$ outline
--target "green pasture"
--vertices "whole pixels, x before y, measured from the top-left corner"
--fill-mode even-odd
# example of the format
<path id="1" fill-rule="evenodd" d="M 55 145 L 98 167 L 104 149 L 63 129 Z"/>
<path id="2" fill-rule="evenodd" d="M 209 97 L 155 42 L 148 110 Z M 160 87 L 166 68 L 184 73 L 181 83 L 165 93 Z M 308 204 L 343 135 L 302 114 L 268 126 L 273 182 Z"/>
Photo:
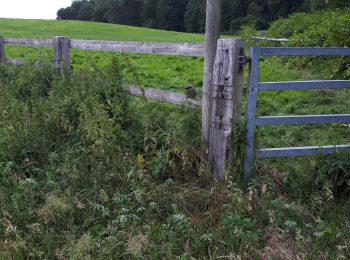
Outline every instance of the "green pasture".
<path id="1" fill-rule="evenodd" d="M 200 34 L 195 34 L 165 31 L 128 26 L 103 23 L 75 21 L 40 20 L 10 19 L 0 18 L 0 33 L 5 37 L 43 39 L 48 39 L 57 36 L 67 36 L 74 39 L 95 39 L 121 41 L 136 41 L 159 42 L 204 42 L 204 36 Z"/>

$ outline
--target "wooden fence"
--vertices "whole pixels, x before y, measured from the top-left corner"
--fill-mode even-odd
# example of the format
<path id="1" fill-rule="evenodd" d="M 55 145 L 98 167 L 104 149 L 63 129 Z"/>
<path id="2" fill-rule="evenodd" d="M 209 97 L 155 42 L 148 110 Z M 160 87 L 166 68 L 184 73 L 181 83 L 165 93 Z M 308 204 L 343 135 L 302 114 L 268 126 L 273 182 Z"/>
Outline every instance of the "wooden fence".
<path id="1" fill-rule="evenodd" d="M 247 132 L 246 139 L 247 143 L 244 167 L 244 180 L 246 185 L 250 178 L 252 165 L 255 157 L 260 158 L 300 156 L 327 154 L 340 150 L 350 150 L 350 144 L 334 146 L 323 146 L 272 148 L 267 148 L 258 150 L 254 149 L 256 125 L 303 124 L 350 123 L 350 114 L 331 115 L 271 116 L 257 117 L 256 113 L 258 94 L 262 91 L 273 91 L 294 90 L 350 88 L 350 80 L 324 81 L 278 82 L 259 82 L 259 71 L 260 57 L 267 56 L 350 56 L 350 48 L 251 48 L 249 83 L 246 117 L 247 125 Z M 231 142 L 231 134 L 240 121 L 241 115 L 243 76 L 243 66 L 247 60 L 244 54 L 244 41 L 239 39 L 218 39 L 212 76 L 204 72 L 204 78 L 213 77 L 209 80 L 211 88 L 207 94 L 211 99 L 204 98 L 206 109 L 201 110 L 204 121 L 209 119 L 208 158 L 210 169 L 215 177 L 219 180 L 223 180 L 227 170 L 226 166 L 231 164 L 229 156 L 234 153 L 234 146 Z M 49 47 L 54 48 L 54 66 L 58 74 L 62 73 L 62 66 L 70 67 L 70 48 L 105 51 L 152 54 L 187 56 L 195 56 L 204 57 L 204 45 L 195 43 L 160 43 L 126 42 L 83 40 L 72 40 L 67 37 L 55 37 L 51 40 L 21 39 L 4 38 L 0 37 L 0 62 L 11 64 L 22 64 L 22 61 L 6 59 L 4 44 Z M 142 96 L 147 99 L 156 100 L 178 105 L 190 105 L 199 108 L 202 104 L 202 97 L 196 97 L 192 88 L 186 90 L 188 94 L 173 92 L 165 90 L 149 88 L 141 88 L 137 86 L 124 85 L 123 88 L 131 94 L 137 96 Z M 283 42 L 287 39 L 279 39 Z"/>
<path id="2" fill-rule="evenodd" d="M 279 38 L 263 37 L 258 37 L 256 36 L 251 38 L 257 42 L 261 41 L 276 42 L 281 43 L 285 42 L 289 42 L 289 39 L 285 38 Z"/>
<path id="3" fill-rule="evenodd" d="M 224 39 L 218 41 L 215 57 L 212 76 L 205 74 L 205 78 L 212 77 L 209 94 L 210 94 L 209 107 L 202 112 L 202 117 L 210 120 L 209 128 L 210 130 L 208 142 L 208 161 L 210 169 L 214 176 L 219 180 L 223 180 L 225 176 L 227 162 L 229 155 L 233 154 L 231 140 L 231 133 L 238 124 L 241 117 L 241 111 L 243 80 L 244 46 L 243 40 L 237 39 Z M 23 61 L 6 59 L 4 44 L 54 48 L 54 68 L 58 74 L 62 74 L 62 68 L 70 68 L 70 48 L 88 50 L 118 52 L 121 53 L 136 53 L 149 54 L 204 57 L 204 44 L 196 43 L 161 43 L 139 42 L 125 42 L 69 39 L 68 37 L 61 36 L 57 36 L 52 39 L 26 39 L 2 38 L 0 35 L 0 62 L 17 65 L 23 63 Z M 192 88 L 186 89 L 185 94 L 165 90 L 149 88 L 142 88 L 137 86 L 123 85 L 124 90 L 135 96 L 142 96 L 148 99 L 166 102 L 178 105 L 190 105 L 196 107 L 201 107 L 203 98 L 195 96 Z"/>
<path id="4" fill-rule="evenodd" d="M 13 45 L 29 46 L 38 47 L 53 48 L 54 52 L 54 66 L 57 73 L 60 74 L 63 66 L 70 69 L 70 49 L 78 49 L 127 53 L 155 54 L 185 56 L 195 56 L 202 57 L 204 54 L 204 45 L 197 43 L 161 43 L 139 42 L 95 41 L 97 40 L 77 40 L 62 36 L 57 36 L 52 39 L 30 39 L 4 38 L 0 36 L 0 60 L 5 63 L 12 65 L 20 65 L 24 63 L 24 61 L 15 59 L 6 59 L 4 44 Z M 187 95 L 186 93 L 179 93 L 165 90 L 150 88 L 142 88 L 138 86 L 123 85 L 123 88 L 131 94 L 137 96 L 143 96 L 147 99 L 166 102 L 178 105 L 190 105 L 196 107 L 201 107 L 200 96 Z"/>

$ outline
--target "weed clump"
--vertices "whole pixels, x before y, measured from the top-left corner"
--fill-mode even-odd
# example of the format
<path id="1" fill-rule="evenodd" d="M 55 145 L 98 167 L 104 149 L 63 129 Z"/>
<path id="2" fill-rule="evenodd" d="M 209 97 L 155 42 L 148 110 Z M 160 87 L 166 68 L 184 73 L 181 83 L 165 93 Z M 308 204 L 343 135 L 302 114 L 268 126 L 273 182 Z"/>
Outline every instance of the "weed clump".
<path id="1" fill-rule="evenodd" d="M 199 112 L 189 108 L 162 104 L 130 96 L 125 93 L 121 85 L 125 69 L 119 60 L 115 60 L 104 69 L 93 65 L 65 73 L 60 77 L 55 76 L 52 65 L 15 67 L 0 66 L 0 227 L 0 258 L 97 258 L 147 258 L 151 259 L 196 258 L 202 259 L 229 258 L 237 259 L 278 257 L 287 259 L 296 256 L 310 257 L 327 255 L 331 258 L 350 258 L 346 249 L 349 244 L 349 225 L 343 221 L 348 214 L 349 207 L 339 208 L 334 200 L 328 200 L 310 188 L 315 175 L 305 173 L 297 178 L 288 172 L 281 178 L 278 171 L 261 168 L 261 177 L 252 182 L 246 194 L 237 182 L 238 176 L 228 176 L 225 184 L 213 181 L 207 171 L 207 165 L 203 163 L 206 153 L 201 149 Z M 240 126 L 232 140 L 236 143 L 241 143 L 244 130 Z M 231 155 L 240 161 L 245 147 L 239 146 L 238 153 Z M 239 162 L 235 167 L 238 173 L 241 166 Z"/>

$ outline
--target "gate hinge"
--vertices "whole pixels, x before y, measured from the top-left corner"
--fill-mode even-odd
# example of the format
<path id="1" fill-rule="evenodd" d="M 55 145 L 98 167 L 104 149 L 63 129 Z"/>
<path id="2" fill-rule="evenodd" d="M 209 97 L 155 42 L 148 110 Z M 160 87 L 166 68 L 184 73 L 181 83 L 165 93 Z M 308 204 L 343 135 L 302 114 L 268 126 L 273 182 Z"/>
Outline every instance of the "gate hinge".
<path id="1" fill-rule="evenodd" d="M 244 48 L 241 48 L 239 54 L 240 54 L 239 57 L 239 72 L 243 71 L 244 70 L 244 66 L 248 63 L 250 63 L 251 59 L 251 58 L 245 55 L 244 52 Z"/>
<path id="2" fill-rule="evenodd" d="M 249 63 L 250 63 L 251 60 L 250 57 L 244 56 L 239 56 L 239 70 L 240 72 L 243 71 L 245 65 Z"/>

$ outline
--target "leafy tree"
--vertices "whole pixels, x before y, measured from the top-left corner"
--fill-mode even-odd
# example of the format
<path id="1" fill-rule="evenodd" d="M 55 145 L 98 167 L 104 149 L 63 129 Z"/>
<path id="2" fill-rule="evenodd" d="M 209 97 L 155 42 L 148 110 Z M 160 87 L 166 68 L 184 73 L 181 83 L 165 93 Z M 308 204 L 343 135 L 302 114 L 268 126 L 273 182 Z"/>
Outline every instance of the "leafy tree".
<path id="1" fill-rule="evenodd" d="M 87 20 L 141 26 L 169 30 L 195 32 L 204 32 L 205 28 L 205 14 L 206 0 L 74 0 L 70 6 L 66 8 L 62 8 L 57 11 L 57 19 L 70 19 Z M 266 29 L 270 26 L 271 22 L 291 14 L 298 11 L 310 12 L 327 8 L 332 9 L 350 6 L 350 0 L 246 0 L 222 0 L 222 9 L 221 30 L 225 32 L 235 33 L 244 25 L 251 25 L 259 29 Z"/>
<path id="2" fill-rule="evenodd" d="M 129 1 L 121 0 L 109 0 L 107 13 L 106 14 L 106 20 L 111 23 L 125 24 L 130 25 L 137 26 L 141 26 L 142 0 L 127 0 Z"/>
<path id="3" fill-rule="evenodd" d="M 94 2 L 84 0 L 86 1 L 82 1 L 83 3 L 79 10 L 79 11 L 77 14 L 77 20 L 84 20 L 86 21 L 93 20 L 94 16 L 94 11 L 95 7 L 94 6 Z"/>
<path id="4" fill-rule="evenodd" d="M 266 2 L 262 0 L 254 0 L 256 1 L 251 1 L 251 2 L 248 7 L 246 15 L 242 20 L 243 24 L 247 24 L 252 25 L 259 29 L 263 29 L 267 27 L 269 19 L 268 14 L 269 13 L 265 11 L 266 3 Z"/>
<path id="5" fill-rule="evenodd" d="M 74 11 L 72 7 L 68 7 L 66 8 L 62 8 L 57 11 L 57 19 L 72 20 L 74 20 L 76 17 Z"/>
<path id="6" fill-rule="evenodd" d="M 60 19 L 68 19 L 73 20 L 77 19 L 78 15 L 79 12 L 81 8 L 87 1 L 88 0 L 76 0 L 72 2 L 71 6 L 70 6 L 66 8 L 61 8 L 57 13 L 57 18 Z"/>
<path id="7" fill-rule="evenodd" d="M 108 10 L 109 9 L 108 4 L 110 1 L 102 0 L 94 0 L 94 8 L 93 19 L 94 21 L 103 22 L 108 22 L 106 18 L 106 14 Z"/>
<path id="8" fill-rule="evenodd" d="M 157 14 L 158 28 L 162 29 L 178 31 L 184 31 L 184 16 L 188 0 L 159 0 L 156 7 Z"/>
<path id="9" fill-rule="evenodd" d="M 326 0 L 326 6 L 331 8 L 335 8 L 348 7 L 350 6 L 350 4 L 349 0 Z"/>
<path id="10" fill-rule="evenodd" d="M 205 28 L 205 11 L 206 13 L 205 7 L 206 3 L 204 2 L 207 0 L 189 0 L 188 4 L 187 5 L 185 16 L 185 28 L 187 32 L 204 32 Z"/>
<path id="11" fill-rule="evenodd" d="M 142 22 L 143 26 L 153 28 L 157 28 L 157 14 L 155 6 L 156 8 L 158 1 L 159 0 L 144 0 L 144 2 L 142 8 Z"/>

